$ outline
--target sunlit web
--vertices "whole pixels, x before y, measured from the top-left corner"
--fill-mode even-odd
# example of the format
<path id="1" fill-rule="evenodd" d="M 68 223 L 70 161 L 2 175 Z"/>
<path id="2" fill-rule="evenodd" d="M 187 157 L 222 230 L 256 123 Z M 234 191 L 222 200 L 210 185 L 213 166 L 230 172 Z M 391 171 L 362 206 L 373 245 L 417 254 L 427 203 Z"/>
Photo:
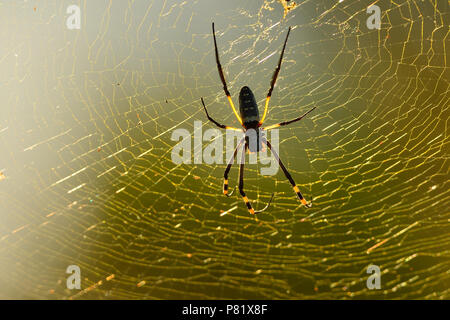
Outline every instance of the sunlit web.
<path id="1" fill-rule="evenodd" d="M 1 4 L 1 21 L 0 90 L 2 101 L 0 124 L 0 297 L 76 299 L 121 298 L 258 298 L 262 299 L 335 298 L 449 298 L 449 78 L 448 55 L 449 12 L 448 1 L 296 1 L 296 6 L 286 12 L 280 1 L 209 1 L 188 2 L 173 1 L 81 2 L 81 30 L 65 29 L 67 1 L 11 2 Z M 221 193 L 224 165 L 175 165 L 169 156 L 176 142 L 169 140 L 173 129 L 184 128 L 192 132 L 195 119 L 203 121 L 203 130 L 210 128 L 199 100 L 203 95 L 213 117 L 229 125 L 238 125 L 224 95 L 214 60 L 210 21 L 215 21 L 221 57 L 235 104 L 240 86 L 250 86 L 262 107 L 288 26 L 293 26 L 266 124 L 292 119 L 313 107 L 318 107 L 310 117 L 280 131 L 280 155 L 307 199 L 314 198 L 313 209 L 302 208 L 281 171 L 275 176 L 259 176 L 259 166 L 247 165 L 245 184 L 249 196 L 259 208 L 276 192 L 274 204 L 257 219 L 249 215 L 240 197 L 224 198 Z M 66 290 L 66 267 L 75 264 L 81 268 L 83 291 Z M 382 290 L 367 290 L 366 285 L 368 265 L 379 265 L 382 272 Z M 366 8 L 373 3 L 381 7 L 381 30 L 368 30 Z M 237 169 L 232 168 L 230 186 L 236 185 Z"/>

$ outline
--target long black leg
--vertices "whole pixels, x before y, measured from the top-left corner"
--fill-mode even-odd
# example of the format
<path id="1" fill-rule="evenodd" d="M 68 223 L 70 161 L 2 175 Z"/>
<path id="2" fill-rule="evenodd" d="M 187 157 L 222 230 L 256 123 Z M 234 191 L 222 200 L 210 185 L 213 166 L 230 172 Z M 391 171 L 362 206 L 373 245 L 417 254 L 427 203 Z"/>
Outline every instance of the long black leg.
<path id="1" fill-rule="evenodd" d="M 224 125 L 219 123 L 212 118 L 210 117 L 204 102 L 203 98 L 201 98 L 201 101 L 203 105 L 205 111 L 208 119 L 209 120 L 214 123 L 214 124 L 220 128 L 229 130 L 233 130 L 242 131 L 242 129 L 240 129 Z"/>
<path id="2" fill-rule="evenodd" d="M 317 107 L 315 107 L 313 108 L 301 116 L 292 120 L 287 121 L 272 125 L 268 126 L 269 127 L 264 127 L 263 130 L 269 130 L 278 127 L 288 125 L 292 123 L 300 120 L 315 109 Z"/>
<path id="3" fill-rule="evenodd" d="M 288 31 L 282 50 L 279 60 L 278 64 L 273 74 L 271 82 L 271 86 L 268 92 L 266 99 L 264 112 L 259 124 L 262 125 L 264 122 L 268 109 L 268 107 L 272 92 L 281 68 L 282 59 L 283 57 L 286 45 L 290 32 L 291 28 L 289 27 Z"/>
<path id="4" fill-rule="evenodd" d="M 287 179 L 288 179 L 297 195 L 303 205 L 309 208 L 313 205 L 311 204 L 307 204 L 306 200 L 305 200 L 295 182 L 290 174 L 279 157 L 278 153 L 274 150 L 273 150 L 271 145 L 269 141 L 264 139 L 263 143 L 266 143 L 268 147 L 272 152 L 272 153 L 282 169 Z"/>
<path id="5" fill-rule="evenodd" d="M 215 51 L 216 62 L 219 74 L 220 77 L 222 82 L 224 91 L 231 106 L 235 115 L 241 124 L 242 125 L 243 123 L 241 118 L 237 112 L 233 102 L 231 98 L 230 92 L 228 90 L 225 78 L 219 58 L 219 54 L 218 51 L 216 38 L 215 33 L 214 23 L 212 23 L 212 28 L 214 41 Z"/>
<path id="6" fill-rule="evenodd" d="M 241 145 L 244 140 L 244 139 L 245 138 L 241 139 L 234 151 L 234 152 L 227 165 L 226 169 L 224 173 L 224 177 L 223 192 L 227 197 L 229 197 L 233 194 L 234 190 L 230 193 L 228 195 L 228 175 L 231 168 L 237 155 L 237 153 Z"/>
<path id="7" fill-rule="evenodd" d="M 246 141 L 244 145 L 241 157 L 241 161 L 239 173 L 239 190 L 242 197 L 247 207 L 250 214 L 255 214 L 260 213 L 266 210 L 270 205 L 273 199 L 274 195 L 273 193 L 272 196 L 270 200 L 266 206 L 261 210 L 255 211 L 252 206 L 248 198 L 245 193 L 244 188 L 244 175 L 243 177 L 244 172 L 245 156 L 245 152 L 248 146 Z"/>

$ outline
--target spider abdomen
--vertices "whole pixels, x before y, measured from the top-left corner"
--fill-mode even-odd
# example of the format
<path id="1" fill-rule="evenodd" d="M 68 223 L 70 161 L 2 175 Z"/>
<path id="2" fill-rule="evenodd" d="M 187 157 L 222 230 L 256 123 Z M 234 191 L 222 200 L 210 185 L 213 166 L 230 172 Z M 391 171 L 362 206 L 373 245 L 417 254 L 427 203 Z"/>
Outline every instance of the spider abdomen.
<path id="1" fill-rule="evenodd" d="M 241 119 L 243 124 L 246 129 L 252 128 L 256 129 L 259 125 L 260 120 L 258 107 L 253 93 L 249 87 L 245 86 L 241 88 L 239 96 L 239 107 Z"/>

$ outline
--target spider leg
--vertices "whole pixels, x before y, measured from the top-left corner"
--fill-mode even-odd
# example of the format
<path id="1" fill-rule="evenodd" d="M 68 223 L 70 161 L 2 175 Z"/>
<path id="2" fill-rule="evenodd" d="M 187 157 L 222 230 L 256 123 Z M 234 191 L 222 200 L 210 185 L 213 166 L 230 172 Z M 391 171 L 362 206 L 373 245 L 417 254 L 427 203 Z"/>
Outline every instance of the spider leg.
<path id="1" fill-rule="evenodd" d="M 237 153 L 244 139 L 245 138 L 242 138 L 235 149 L 233 154 L 228 163 L 226 169 L 224 173 L 224 177 L 223 192 L 227 197 L 230 197 L 233 193 L 235 189 L 235 187 L 232 192 L 228 194 L 228 175 L 231 168 L 237 155 Z"/>
<path id="2" fill-rule="evenodd" d="M 214 39 L 215 52 L 216 62 L 219 74 L 220 77 L 222 82 L 224 91 L 231 106 L 235 115 L 241 124 L 242 125 L 243 123 L 241 118 L 237 112 L 235 107 L 231 98 L 230 92 L 228 90 L 225 78 L 219 58 L 219 54 L 218 51 L 216 38 L 215 34 L 214 21 L 212 24 L 213 37 Z"/>
<path id="3" fill-rule="evenodd" d="M 271 125 L 267 127 L 264 127 L 263 130 L 269 130 L 278 127 L 288 125 L 292 123 L 300 120 L 315 109 L 317 107 L 315 107 L 313 108 L 301 116 L 292 120 L 283 122 L 277 124 Z"/>
<path id="4" fill-rule="evenodd" d="M 266 206 L 262 209 L 257 211 L 254 210 L 250 202 L 245 193 L 244 188 L 244 179 L 243 175 L 244 173 L 245 155 L 245 151 L 247 147 L 247 143 L 245 143 L 243 149 L 243 151 L 241 157 L 241 161 L 239 173 L 239 190 L 242 197 L 247 207 L 250 214 L 255 214 L 260 213 L 266 210 L 270 205 L 273 199 L 274 195 L 274 192 L 272 195 L 270 200 Z"/>
<path id="5" fill-rule="evenodd" d="M 221 124 L 216 121 L 212 118 L 210 117 L 205 105 L 203 98 L 201 96 L 201 101 L 203 105 L 205 111 L 208 119 L 209 120 L 214 123 L 214 124 L 220 128 L 228 130 L 243 131 L 240 129 L 224 125 Z"/>
<path id="6" fill-rule="evenodd" d="M 264 139 L 263 143 L 265 143 L 271 151 L 275 158 L 278 162 L 284 173 L 287 179 L 288 179 L 297 195 L 302 204 L 309 209 L 312 205 L 312 200 L 310 204 L 307 204 L 306 200 L 305 200 L 295 182 L 283 163 L 279 157 L 278 153 L 274 150 L 273 150 L 271 145 L 269 141 Z"/>
<path id="7" fill-rule="evenodd" d="M 261 125 L 263 124 L 268 110 L 268 107 L 272 92 L 279 73 L 280 72 L 282 60 L 284 53 L 286 45 L 290 32 L 291 28 L 289 27 L 288 31 L 282 50 L 279 60 L 278 64 L 273 74 L 271 82 L 271 86 L 268 92 L 266 99 L 264 112 L 262 117 L 259 123 Z"/>

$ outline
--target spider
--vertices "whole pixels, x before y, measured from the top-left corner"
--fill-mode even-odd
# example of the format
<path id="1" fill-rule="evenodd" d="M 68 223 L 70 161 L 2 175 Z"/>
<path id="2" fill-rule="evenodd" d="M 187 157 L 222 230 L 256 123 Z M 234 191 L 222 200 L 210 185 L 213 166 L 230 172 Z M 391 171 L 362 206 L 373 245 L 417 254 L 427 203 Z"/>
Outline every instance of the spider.
<path id="1" fill-rule="evenodd" d="M 234 192 L 228 193 L 228 175 L 238 151 L 243 143 L 243 149 L 239 171 L 239 191 L 251 215 L 265 211 L 269 206 L 273 198 L 273 194 L 268 204 L 261 210 L 255 212 L 244 190 L 244 175 L 245 151 L 256 152 L 261 150 L 264 143 L 271 151 L 285 175 L 291 184 L 299 199 L 305 207 L 310 208 L 312 204 L 308 204 L 304 198 L 292 177 L 281 160 L 277 152 L 273 150 L 269 141 L 265 138 L 264 131 L 296 122 L 300 120 L 315 109 L 315 107 L 299 117 L 291 120 L 282 122 L 265 127 L 261 127 L 266 117 L 269 103 L 276 80 L 279 73 L 286 45 L 290 32 L 291 28 L 289 27 L 288 31 L 277 66 L 273 74 L 269 91 L 266 98 L 264 112 L 260 120 L 258 107 L 253 93 L 249 87 L 245 86 L 241 88 L 239 95 L 239 107 L 240 115 L 238 114 L 231 98 L 230 92 L 228 90 L 224 74 L 220 63 L 215 33 L 214 23 L 212 23 L 212 30 L 214 42 L 216 63 L 226 96 L 233 111 L 243 128 L 239 129 L 221 124 L 210 117 L 202 96 L 201 101 L 207 117 L 210 121 L 220 128 L 228 130 L 234 130 L 246 132 L 251 129 L 256 130 L 256 142 L 258 143 L 249 146 L 249 140 L 247 134 L 241 139 L 227 165 L 224 175 L 223 194 L 229 197 Z"/>

